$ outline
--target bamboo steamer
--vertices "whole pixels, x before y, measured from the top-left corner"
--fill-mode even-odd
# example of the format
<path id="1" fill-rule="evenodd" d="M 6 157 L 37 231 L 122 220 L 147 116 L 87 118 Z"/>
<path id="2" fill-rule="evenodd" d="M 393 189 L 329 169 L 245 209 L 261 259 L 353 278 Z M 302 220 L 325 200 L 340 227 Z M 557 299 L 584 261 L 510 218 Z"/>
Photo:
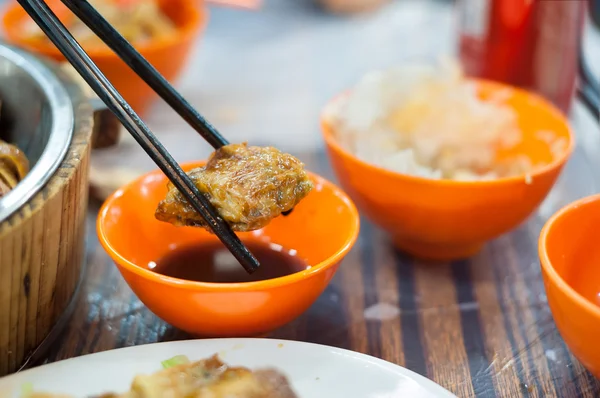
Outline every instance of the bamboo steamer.
<path id="1" fill-rule="evenodd" d="M 32 165 L 31 172 L 10 193 L 0 200 L 0 376 L 18 370 L 32 353 L 48 336 L 66 310 L 79 284 L 84 260 L 85 224 L 88 199 L 88 174 L 93 126 L 93 112 L 90 100 L 77 81 L 64 72 L 56 65 L 47 64 L 22 51 L 0 45 L 0 98 L 2 102 L 2 114 L 0 118 L 0 136 L 18 145 L 27 155 Z"/>

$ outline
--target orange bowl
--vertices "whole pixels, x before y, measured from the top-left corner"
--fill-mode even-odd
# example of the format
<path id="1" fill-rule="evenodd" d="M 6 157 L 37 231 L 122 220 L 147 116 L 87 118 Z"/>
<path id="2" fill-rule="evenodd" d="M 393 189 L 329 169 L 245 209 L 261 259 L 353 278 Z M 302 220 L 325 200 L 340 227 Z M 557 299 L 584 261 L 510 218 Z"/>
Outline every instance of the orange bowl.
<path id="1" fill-rule="evenodd" d="M 121 188 L 106 200 L 101 209 L 97 221 L 97 231 L 101 244 L 116 263 L 125 280 L 143 303 L 158 316 L 167 322 L 190 333 L 203 336 L 253 336 L 271 331 L 294 319 L 306 310 L 324 290 L 337 270 L 341 261 L 355 243 L 359 229 L 359 218 L 354 204 L 341 190 L 321 177 L 310 174 L 316 188 L 287 216 L 276 218 L 262 230 L 239 234 L 242 241 L 257 240 L 278 244 L 288 249 L 295 249 L 300 257 L 306 259 L 311 268 L 287 276 L 255 282 L 237 283 L 210 283 L 187 281 L 158 274 L 149 269 L 149 264 L 178 247 L 195 243 L 214 242 L 217 238 L 200 228 L 178 227 L 156 220 L 153 215 L 157 205 L 167 192 L 167 179 L 161 171 L 156 170 Z M 184 171 L 201 166 L 204 162 L 183 164 Z"/>
<path id="2" fill-rule="evenodd" d="M 208 18 L 208 13 L 199 0 L 158 0 L 161 10 L 177 25 L 177 31 L 174 36 L 164 40 L 155 41 L 142 45 L 135 45 L 136 49 L 169 81 L 176 79 L 188 59 L 194 42 L 205 26 Z M 144 82 L 116 55 L 108 47 L 85 49 L 88 54 L 136 112 L 143 113 L 157 96 L 148 85 Z M 43 56 L 59 61 L 65 61 L 64 57 L 60 52 L 51 42 L 31 41 L 23 36 L 23 23 L 29 19 L 27 13 L 14 1 L 7 9 L 3 16 L 2 21 L 6 39 L 11 43 Z M 59 16 L 59 11 L 66 12 L 60 8 L 56 11 Z"/>
<path id="3" fill-rule="evenodd" d="M 335 172 L 342 186 L 354 200 L 364 214 L 390 234 L 395 246 L 417 257 L 438 260 L 449 260 L 468 257 L 478 252 L 485 242 L 517 226 L 531 214 L 548 194 L 574 147 L 574 138 L 564 115 L 544 99 L 531 93 L 498 83 L 478 80 L 476 84 L 482 99 L 501 90 L 508 90 L 510 94 L 506 102 L 517 112 L 519 125 L 523 133 L 523 141 L 501 155 L 508 156 L 523 154 L 529 157 L 533 164 L 544 161 L 547 165 L 526 176 L 503 178 L 487 181 L 461 181 L 428 179 L 399 173 L 381 168 L 362 161 L 338 144 L 331 127 L 322 116 L 321 126 L 327 149 Z M 550 130 L 567 141 L 566 149 L 560 155 L 553 155 L 549 145 L 535 134 L 541 130 Z"/>
<path id="4" fill-rule="evenodd" d="M 550 218 L 543 228 L 539 240 L 539 254 L 548 302 L 558 329 L 565 342 L 573 353 L 585 367 L 597 377 L 600 377 L 600 346 L 598 342 L 600 331 L 600 247 L 597 243 L 596 229 L 600 223 L 600 194 L 579 200 L 566 206 Z"/>

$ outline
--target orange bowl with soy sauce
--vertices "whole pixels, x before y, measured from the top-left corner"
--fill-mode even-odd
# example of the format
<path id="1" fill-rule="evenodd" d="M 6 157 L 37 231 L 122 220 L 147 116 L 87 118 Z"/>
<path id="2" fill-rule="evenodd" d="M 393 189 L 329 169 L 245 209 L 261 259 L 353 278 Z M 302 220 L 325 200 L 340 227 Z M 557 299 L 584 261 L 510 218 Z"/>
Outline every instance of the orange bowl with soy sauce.
<path id="1" fill-rule="evenodd" d="M 548 303 L 558 330 L 571 351 L 584 366 L 597 377 L 600 377 L 600 346 L 597 341 L 600 334 L 600 248 L 597 242 L 597 230 L 600 223 L 600 195 L 581 199 L 566 206 L 550 218 L 542 229 L 539 240 L 539 254 Z"/>
<path id="2" fill-rule="evenodd" d="M 175 24 L 175 33 L 160 39 L 152 39 L 142 44 L 132 43 L 137 50 L 170 82 L 174 81 L 179 75 L 187 61 L 194 43 L 206 25 L 208 18 L 208 12 L 205 8 L 202 1 L 194 0 L 157 0 L 161 12 Z M 157 96 L 151 88 L 147 85 L 116 55 L 107 46 L 97 46 L 89 47 L 84 44 L 83 48 L 136 112 L 143 113 Z M 31 19 L 15 0 L 6 9 L 2 18 L 2 23 L 5 37 L 9 43 L 26 49 L 36 54 L 53 59 L 60 62 L 66 61 L 63 55 L 49 40 L 33 40 L 25 35 L 24 25 Z M 74 17 L 59 0 L 49 3 L 57 15 L 63 20 Z"/>
<path id="3" fill-rule="evenodd" d="M 335 185 L 316 175 L 310 174 L 314 187 L 310 194 L 298 204 L 288 216 L 280 216 L 261 230 L 237 234 L 259 260 L 280 262 L 261 265 L 266 273 L 257 270 L 252 281 L 239 264 L 232 262 L 227 251 L 214 252 L 218 240 L 214 235 L 200 228 L 178 227 L 156 220 L 154 214 L 158 203 L 166 196 L 168 178 L 158 170 L 143 176 L 120 189 L 108 198 L 101 208 L 97 221 L 97 231 L 100 242 L 116 264 L 127 283 L 142 302 L 159 317 L 176 327 L 195 335 L 219 337 L 260 335 L 281 327 L 307 310 L 325 289 L 345 256 L 355 243 L 359 229 L 359 216 L 351 200 Z M 218 272 L 195 272 L 195 281 L 173 276 L 191 275 L 189 271 L 177 269 L 177 261 L 203 270 L 216 264 L 223 268 Z M 202 166 L 204 161 L 182 165 L 185 171 Z M 269 256 L 261 255 L 267 248 L 272 252 Z M 265 275 L 275 277 L 264 280 Z M 229 282 L 213 282 L 222 279 Z"/>
<path id="4" fill-rule="evenodd" d="M 478 95 L 483 98 L 493 96 L 502 91 L 506 97 L 505 103 L 516 112 L 518 124 L 522 132 L 522 141 L 512 148 L 504 151 L 503 156 L 525 155 L 533 163 L 545 163 L 528 174 L 489 180 L 463 181 L 424 178 L 392 171 L 367 163 L 348 151 L 337 141 L 335 132 L 324 115 L 321 120 L 322 132 L 333 167 L 341 185 L 365 215 L 389 234 L 395 246 L 404 251 L 419 258 L 445 261 L 469 257 L 478 252 L 485 242 L 513 229 L 531 215 L 549 192 L 573 150 L 574 138 L 565 116 L 547 101 L 534 94 L 495 82 L 475 80 Z M 558 154 L 553 153 L 548 143 L 538 138 L 537 131 L 553 131 L 557 137 L 566 140 L 565 148 Z"/>

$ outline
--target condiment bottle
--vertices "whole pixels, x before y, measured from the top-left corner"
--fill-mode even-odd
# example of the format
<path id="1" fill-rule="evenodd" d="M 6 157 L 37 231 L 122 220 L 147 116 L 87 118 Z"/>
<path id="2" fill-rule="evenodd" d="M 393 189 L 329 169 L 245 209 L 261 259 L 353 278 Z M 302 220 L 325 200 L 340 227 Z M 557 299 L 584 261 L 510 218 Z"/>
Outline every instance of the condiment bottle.
<path id="1" fill-rule="evenodd" d="M 569 112 L 574 94 L 578 64 L 578 54 L 582 37 L 587 0 L 546 1 L 538 0 L 457 0 L 459 36 L 459 55 L 466 75 L 499 81 L 536 92 L 547 98 L 565 113 Z"/>

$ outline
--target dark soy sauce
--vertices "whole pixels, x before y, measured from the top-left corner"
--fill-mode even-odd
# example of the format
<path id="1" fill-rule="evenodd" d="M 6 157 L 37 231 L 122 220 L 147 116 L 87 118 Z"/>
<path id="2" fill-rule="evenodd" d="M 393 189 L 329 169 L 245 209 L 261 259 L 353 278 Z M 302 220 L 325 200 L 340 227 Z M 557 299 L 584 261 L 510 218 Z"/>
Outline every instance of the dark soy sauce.
<path id="1" fill-rule="evenodd" d="M 260 262 L 261 267 L 250 276 L 228 250 L 219 242 L 212 242 L 181 247 L 170 252 L 148 267 L 153 271 L 168 276 L 193 281 L 221 283 L 247 282 L 265 280 L 289 275 L 309 268 L 307 262 L 296 255 L 296 251 L 283 248 L 279 245 L 270 243 L 250 242 L 244 242 L 246 246 Z"/>

